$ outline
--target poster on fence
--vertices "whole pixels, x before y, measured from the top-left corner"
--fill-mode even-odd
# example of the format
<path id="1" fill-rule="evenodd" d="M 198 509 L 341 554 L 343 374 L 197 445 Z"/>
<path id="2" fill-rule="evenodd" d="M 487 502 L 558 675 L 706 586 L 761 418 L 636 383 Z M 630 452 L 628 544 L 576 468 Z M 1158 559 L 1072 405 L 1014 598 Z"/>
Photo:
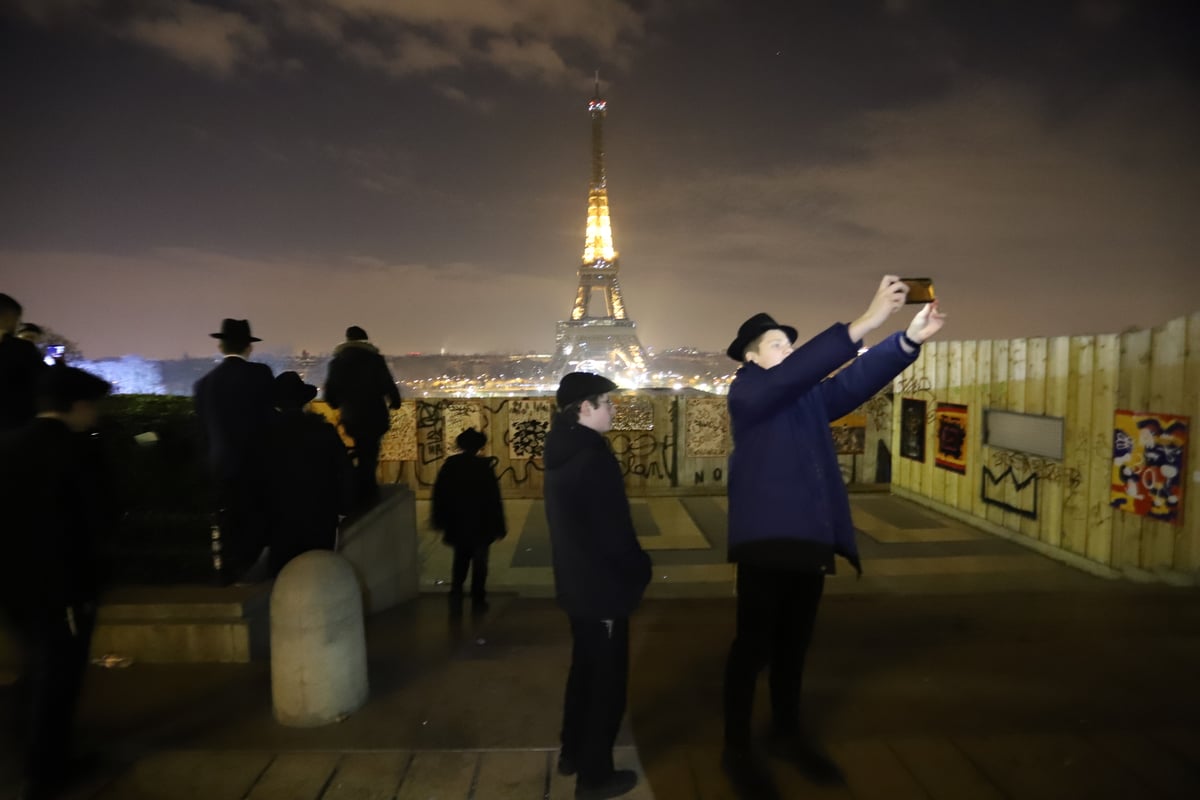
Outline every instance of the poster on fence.
<path id="1" fill-rule="evenodd" d="M 555 402 L 551 399 L 514 399 L 510 405 L 509 420 L 509 450 L 511 459 L 524 459 L 539 458 L 543 456 L 545 439 L 555 410 Z"/>
<path id="2" fill-rule="evenodd" d="M 966 405 L 947 403 L 938 403 L 936 415 L 937 424 L 936 435 L 937 446 L 935 460 L 936 467 L 960 474 L 966 474 L 966 456 L 968 409 Z"/>
<path id="3" fill-rule="evenodd" d="M 687 398 L 685 402 L 686 416 L 686 451 L 688 457 L 725 457 L 728 453 L 729 424 L 726 409 L 726 401 L 722 398 Z"/>
<path id="4" fill-rule="evenodd" d="M 443 441 L 445 445 L 445 454 L 456 453 L 460 451 L 455 442 L 456 438 L 465 430 L 472 427 L 479 431 L 483 432 L 480 406 L 475 403 L 449 402 L 442 406 L 443 422 Z M 483 455 L 491 455 L 491 444 L 490 440 L 479 453 Z"/>
<path id="5" fill-rule="evenodd" d="M 1160 413 L 1117 410 L 1114 419 L 1111 505 L 1115 508 L 1138 515 L 1179 524 L 1183 518 L 1184 484 L 1189 423 L 1189 417 Z"/>
<path id="6" fill-rule="evenodd" d="M 901 407 L 900 456 L 920 462 L 924 462 L 925 456 L 926 407 L 925 401 L 902 397 Z"/>
<path id="7" fill-rule="evenodd" d="M 416 434 L 416 405 L 414 401 L 402 401 L 400 408 L 390 411 L 390 427 L 382 438 L 379 461 L 386 462 L 415 461 L 417 457 Z"/>
<path id="8" fill-rule="evenodd" d="M 612 431 L 649 431 L 654 429 L 654 411 L 650 398 L 646 397 L 623 395 L 613 396 L 614 408 Z"/>
<path id="9" fill-rule="evenodd" d="M 865 453 L 866 423 L 866 414 L 859 412 L 852 412 L 830 423 L 830 429 L 834 444 L 836 453 L 840 455 L 856 455 Z"/>

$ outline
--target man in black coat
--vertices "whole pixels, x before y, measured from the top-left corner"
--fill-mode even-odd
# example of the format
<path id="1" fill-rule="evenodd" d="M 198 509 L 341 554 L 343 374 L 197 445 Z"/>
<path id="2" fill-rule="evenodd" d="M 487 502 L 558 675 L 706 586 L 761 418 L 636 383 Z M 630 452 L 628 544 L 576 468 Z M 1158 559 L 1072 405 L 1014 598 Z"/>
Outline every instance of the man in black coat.
<path id="1" fill-rule="evenodd" d="M 312 549 L 334 550 L 336 546 L 339 518 L 351 510 L 353 495 L 353 475 L 348 456 L 336 428 L 321 415 L 305 410 L 317 393 L 317 387 L 304 383 L 296 372 L 285 371 L 275 378 L 275 402 L 278 412 L 273 422 L 270 440 L 271 469 L 268 522 L 270 547 L 269 562 L 271 575 L 275 576 L 295 556 Z"/>
<path id="2" fill-rule="evenodd" d="M 625 709 L 628 674 L 629 617 L 637 607 L 651 576 L 651 561 L 637 541 L 621 470 L 603 434 L 612 428 L 613 405 L 608 393 L 617 388 L 609 379 L 589 373 L 575 372 L 564 376 L 555 396 L 559 411 L 545 444 L 545 506 L 550 532 L 557 601 L 569 617 L 573 639 L 572 660 L 566 687 L 558 769 L 561 774 L 578 773 L 575 797 L 594 799 L 616 797 L 629 791 L 638 783 L 635 771 L 614 769 L 612 751 Z"/>
<path id="3" fill-rule="evenodd" d="M 455 441 L 461 452 L 446 459 L 436 478 L 432 494 L 432 519 L 434 528 L 443 531 L 444 542 L 454 550 L 450 597 L 452 609 L 461 609 L 465 581 L 469 570 L 472 574 L 471 594 L 474 612 L 487 611 L 486 585 L 490 544 L 506 536 L 506 524 L 500 490 L 491 459 L 477 454 L 487 442 L 487 436 L 473 428 L 468 428 L 457 436 Z"/>
<path id="4" fill-rule="evenodd" d="M 111 388 L 107 382 L 81 370 L 59 365 L 41 372 L 35 387 L 36 418 L 17 429 L 0 434 L 0 500 L 4 521 L 0 542 L 5 554 L 0 561 L 0 611 L 14 630 L 25 654 L 25 666 L 18 690 L 17 740 L 26 745 L 24 798 L 52 797 L 70 756 L 70 736 L 94 624 L 98 584 L 93 550 L 104 519 L 98 495 L 99 469 L 84 433 L 96 425 L 99 401 Z"/>
<path id="5" fill-rule="evenodd" d="M 390 426 L 390 409 L 400 408 L 401 397 L 396 383 L 378 349 L 368 341 L 367 333 L 361 327 L 351 326 L 346 331 L 346 341 L 337 346 L 329 366 L 324 391 L 324 398 L 330 407 L 340 411 L 340 422 L 354 442 L 358 499 L 361 506 L 369 506 L 378 499 L 376 472 L 381 439 Z"/>
<path id="6" fill-rule="evenodd" d="M 252 336 L 248 320 L 224 319 L 220 332 L 209 335 L 219 340 L 219 348 L 224 357 L 221 363 L 195 384 L 194 397 L 197 412 L 207 443 L 209 464 L 217 487 L 218 512 L 222 537 L 222 575 L 227 581 L 239 578 L 256 562 L 266 544 L 267 442 L 274 409 L 274 379 L 270 368 L 265 364 L 249 362 L 253 342 L 262 340 Z"/>
<path id="7" fill-rule="evenodd" d="M 22 306 L 8 294 L 0 294 L 0 431 L 19 427 L 34 417 L 34 382 L 45 366 L 40 349 L 33 343 L 17 336 L 17 332 L 23 312 Z"/>

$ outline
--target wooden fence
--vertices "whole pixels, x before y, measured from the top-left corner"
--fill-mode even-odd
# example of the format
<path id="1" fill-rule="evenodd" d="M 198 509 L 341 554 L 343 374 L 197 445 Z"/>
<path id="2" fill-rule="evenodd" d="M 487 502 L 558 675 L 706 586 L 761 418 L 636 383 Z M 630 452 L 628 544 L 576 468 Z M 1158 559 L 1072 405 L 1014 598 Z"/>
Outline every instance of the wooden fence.
<path id="1" fill-rule="evenodd" d="M 1200 463 L 1186 445 L 1186 436 L 1200 420 L 1200 311 L 1153 329 L 1116 334 L 986 341 L 929 342 L 916 363 L 895 382 L 895 421 L 892 431 L 893 491 L 987 529 L 1020 539 L 1045 552 L 1090 564 L 1097 572 L 1191 584 L 1200 583 Z M 1178 511 L 1172 521 L 1113 509 L 1114 483 L 1121 488 L 1120 470 L 1114 468 L 1114 433 L 1117 410 L 1184 417 Z M 985 443 L 985 414 L 989 409 L 1062 419 L 1064 452 L 1061 460 L 993 447 Z M 953 426 L 965 421 L 966 439 L 959 458 L 955 458 Z M 948 442 L 939 441 L 938 430 L 950 426 Z M 923 401 L 924 425 L 916 424 Z"/>

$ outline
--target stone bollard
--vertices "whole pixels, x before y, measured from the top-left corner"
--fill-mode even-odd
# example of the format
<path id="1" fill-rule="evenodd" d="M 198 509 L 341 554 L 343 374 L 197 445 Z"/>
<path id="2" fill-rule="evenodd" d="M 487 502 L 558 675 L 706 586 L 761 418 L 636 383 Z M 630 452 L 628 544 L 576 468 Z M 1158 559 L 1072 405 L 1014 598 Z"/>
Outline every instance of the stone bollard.
<path id="1" fill-rule="evenodd" d="M 313 727 L 339 721 L 362 706 L 368 695 L 367 667 L 361 591 L 352 567 L 344 558 L 330 551 L 314 550 L 302 554 L 288 562 L 274 583 L 270 605 L 271 671 L 274 714 L 280 724 L 295 727 Z"/>

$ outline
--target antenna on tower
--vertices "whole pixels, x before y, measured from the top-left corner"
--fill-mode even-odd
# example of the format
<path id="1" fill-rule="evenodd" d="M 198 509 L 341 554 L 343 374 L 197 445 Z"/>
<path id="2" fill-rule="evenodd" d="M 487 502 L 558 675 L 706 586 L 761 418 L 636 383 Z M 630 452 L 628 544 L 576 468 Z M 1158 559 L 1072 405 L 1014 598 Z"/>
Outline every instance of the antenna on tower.
<path id="1" fill-rule="evenodd" d="M 595 96 L 599 97 L 599 73 L 598 69 L 594 72 L 595 90 Z"/>

